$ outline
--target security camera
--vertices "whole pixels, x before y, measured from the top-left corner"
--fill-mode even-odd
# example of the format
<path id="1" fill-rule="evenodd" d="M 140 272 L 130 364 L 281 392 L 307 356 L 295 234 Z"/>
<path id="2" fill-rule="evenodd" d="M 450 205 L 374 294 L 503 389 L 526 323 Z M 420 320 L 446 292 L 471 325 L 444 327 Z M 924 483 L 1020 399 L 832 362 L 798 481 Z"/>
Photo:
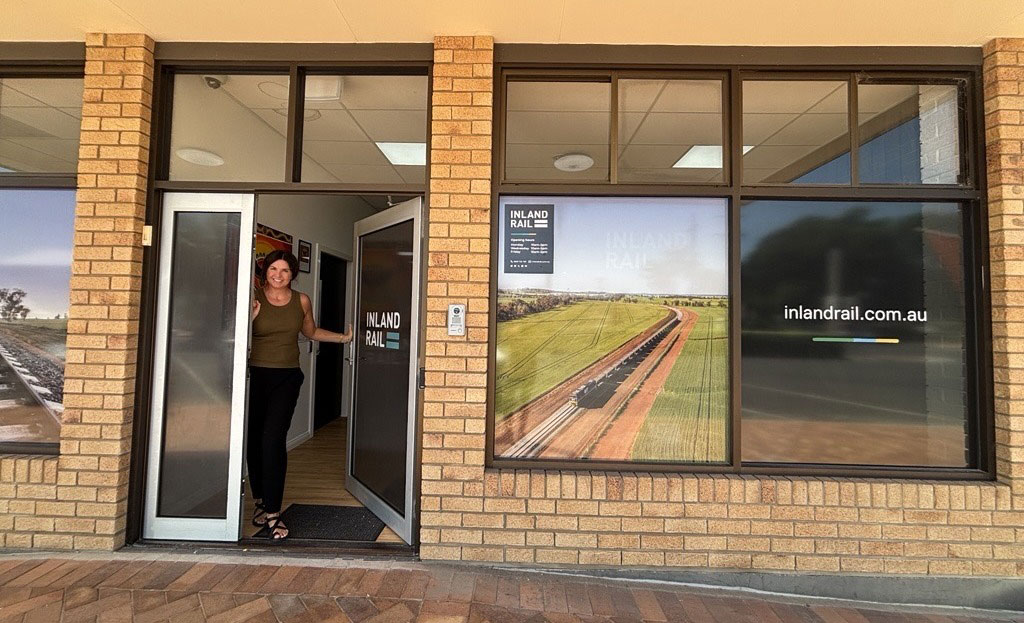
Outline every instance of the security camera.
<path id="1" fill-rule="evenodd" d="M 222 76 L 210 75 L 203 75 L 202 77 L 206 85 L 210 88 L 215 90 L 220 88 L 224 82 L 224 78 Z"/>

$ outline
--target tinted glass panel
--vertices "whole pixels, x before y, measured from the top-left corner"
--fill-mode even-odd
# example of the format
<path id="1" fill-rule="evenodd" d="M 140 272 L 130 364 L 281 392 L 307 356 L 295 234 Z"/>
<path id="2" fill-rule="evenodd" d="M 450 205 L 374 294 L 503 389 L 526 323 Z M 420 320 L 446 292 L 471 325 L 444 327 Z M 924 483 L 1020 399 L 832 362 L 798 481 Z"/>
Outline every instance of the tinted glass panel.
<path id="1" fill-rule="evenodd" d="M 74 190 L 0 190 L 0 238 L 4 251 L 0 256 L 0 442 L 59 442 L 62 408 L 75 198 Z"/>
<path id="2" fill-rule="evenodd" d="M 0 173 L 76 173 L 81 122 L 83 79 L 25 78 L 0 78 Z"/>
<path id="3" fill-rule="evenodd" d="M 352 475 L 401 514 L 405 516 L 406 466 L 408 442 L 411 320 L 413 272 L 413 240 L 414 222 L 410 220 L 360 237 L 359 294 L 356 356 L 359 362 L 356 372 L 352 468 Z"/>
<path id="4" fill-rule="evenodd" d="M 966 417 L 964 264 L 961 207 L 947 203 L 886 203 L 754 201 L 741 209 L 742 301 L 742 457 L 743 461 L 962 467 L 968 465 Z"/>
<path id="5" fill-rule="evenodd" d="M 289 83 L 289 76 L 210 74 L 176 74 L 174 78 L 169 175 L 172 180 L 221 181 L 284 181 Z"/>
<path id="6" fill-rule="evenodd" d="M 957 87 L 953 85 L 885 85 L 863 84 L 858 86 L 858 115 L 860 141 L 859 162 L 859 174 L 861 182 L 874 183 L 930 184 L 957 184 L 960 180 L 960 157 L 959 120 L 961 113 Z"/>
<path id="7" fill-rule="evenodd" d="M 729 461 L 728 280 L 727 203 L 720 199 L 503 197 L 500 202 L 494 427 L 494 454 L 498 458 L 584 461 L 720 463 Z"/>
<path id="8" fill-rule="evenodd" d="M 848 83 L 843 81 L 743 81 L 743 184 L 770 183 L 845 184 L 850 183 L 848 93 Z"/>
<path id="9" fill-rule="evenodd" d="M 717 80 L 624 80 L 619 80 L 618 175 L 619 182 L 723 182 L 723 154 L 722 82 Z"/>
<path id="10" fill-rule="evenodd" d="M 427 76 L 411 76 L 311 75 L 306 77 L 304 109 L 302 181 L 387 184 L 423 183 L 425 179 L 427 146 Z"/>
<path id="11" fill-rule="evenodd" d="M 164 431 L 159 488 L 158 515 L 173 517 L 221 518 L 226 517 L 234 346 L 240 230 L 240 215 L 236 213 L 179 212 L 175 216 L 168 330 Z"/>
<path id="12" fill-rule="evenodd" d="M 505 174 L 507 179 L 524 180 L 603 181 L 609 177 L 610 109 L 611 84 L 580 82 L 532 82 L 510 81 L 507 85 Z"/>

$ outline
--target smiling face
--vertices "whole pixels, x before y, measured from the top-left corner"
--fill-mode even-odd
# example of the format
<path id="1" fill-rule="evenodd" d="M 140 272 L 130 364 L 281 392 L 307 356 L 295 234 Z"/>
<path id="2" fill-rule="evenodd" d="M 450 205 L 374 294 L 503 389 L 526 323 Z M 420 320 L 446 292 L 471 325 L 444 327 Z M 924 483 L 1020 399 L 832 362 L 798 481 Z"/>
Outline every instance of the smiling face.
<path id="1" fill-rule="evenodd" d="M 288 263 L 283 258 L 275 261 L 267 267 L 266 274 L 266 281 L 269 286 L 276 288 L 281 288 L 288 287 L 292 279 L 293 275 Z"/>

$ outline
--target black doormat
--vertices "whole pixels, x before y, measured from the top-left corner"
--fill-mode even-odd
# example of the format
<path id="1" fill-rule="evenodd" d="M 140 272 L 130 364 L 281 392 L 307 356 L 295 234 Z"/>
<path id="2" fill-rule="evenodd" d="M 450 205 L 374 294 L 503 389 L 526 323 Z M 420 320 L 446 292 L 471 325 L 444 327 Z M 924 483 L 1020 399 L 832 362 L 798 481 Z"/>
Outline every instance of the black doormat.
<path id="1" fill-rule="evenodd" d="M 288 539 L 298 539 L 371 542 L 376 540 L 386 526 L 380 519 L 365 507 L 357 506 L 342 506 L 299 504 L 291 504 L 283 511 L 281 518 L 289 532 Z M 271 534 L 268 527 L 264 527 L 253 536 L 259 538 L 270 538 Z"/>

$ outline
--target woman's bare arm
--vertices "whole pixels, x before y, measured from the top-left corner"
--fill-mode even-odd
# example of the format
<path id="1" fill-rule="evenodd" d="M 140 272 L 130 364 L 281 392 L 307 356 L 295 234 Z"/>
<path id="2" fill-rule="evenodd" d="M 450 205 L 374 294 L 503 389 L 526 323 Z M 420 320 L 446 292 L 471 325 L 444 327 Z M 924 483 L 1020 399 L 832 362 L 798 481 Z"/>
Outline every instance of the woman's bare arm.
<path id="1" fill-rule="evenodd" d="M 316 326 L 313 316 L 310 299 L 305 293 L 298 293 L 300 296 L 300 300 L 304 315 L 301 333 L 306 337 L 312 340 L 321 342 L 342 343 L 346 343 L 352 341 L 352 328 L 350 324 L 344 334 L 330 331 Z"/>

